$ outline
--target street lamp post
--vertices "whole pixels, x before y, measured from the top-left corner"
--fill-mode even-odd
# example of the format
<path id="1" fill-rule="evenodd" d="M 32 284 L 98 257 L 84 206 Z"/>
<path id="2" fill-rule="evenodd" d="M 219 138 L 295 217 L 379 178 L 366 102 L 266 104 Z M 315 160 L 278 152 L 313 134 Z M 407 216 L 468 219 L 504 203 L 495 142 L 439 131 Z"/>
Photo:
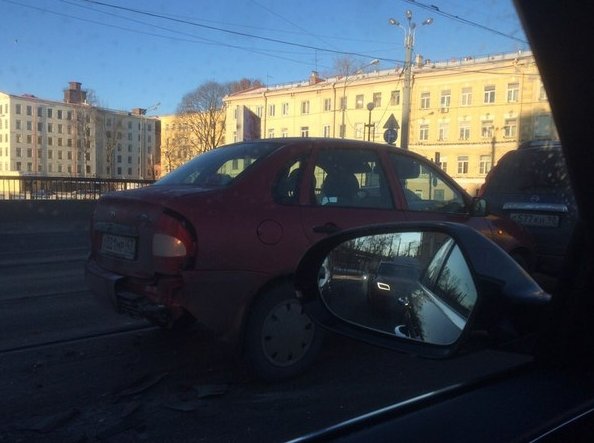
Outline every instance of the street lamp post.
<path id="1" fill-rule="evenodd" d="M 369 112 L 369 116 L 368 123 L 369 124 L 365 125 L 368 131 L 368 134 L 367 141 L 371 141 L 371 131 L 375 124 L 372 124 L 371 120 L 371 116 L 372 112 L 375 107 L 375 103 L 374 102 L 370 102 L 367 104 L 367 108 Z"/>
<path id="2" fill-rule="evenodd" d="M 345 76 L 343 88 L 343 92 L 341 100 L 341 115 L 340 138 L 344 139 L 346 134 L 345 111 L 346 113 L 346 92 L 347 82 L 349 78 L 348 72 Z M 353 73 L 358 74 L 364 69 L 370 66 L 375 65 L 379 63 L 379 59 L 375 59 L 370 62 L 362 66 Z"/>
<path id="3" fill-rule="evenodd" d="M 404 76 L 402 111 L 401 128 L 401 148 L 408 150 L 409 140 L 409 133 L 410 107 L 411 99 L 412 77 L 412 54 L 414 46 L 416 23 L 412 22 L 412 10 L 406 10 L 407 28 L 403 27 L 398 21 L 392 18 L 388 19 L 390 24 L 402 28 L 405 34 L 404 45 L 405 49 Z M 420 24 L 425 25 L 429 25 L 433 22 L 433 18 L 427 18 Z"/>

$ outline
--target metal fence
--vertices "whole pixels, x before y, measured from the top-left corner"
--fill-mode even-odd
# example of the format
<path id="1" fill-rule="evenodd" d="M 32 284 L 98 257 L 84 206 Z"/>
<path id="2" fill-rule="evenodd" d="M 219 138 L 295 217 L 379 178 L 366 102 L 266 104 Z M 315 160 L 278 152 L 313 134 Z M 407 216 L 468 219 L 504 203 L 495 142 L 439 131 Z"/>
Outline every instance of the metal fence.
<path id="1" fill-rule="evenodd" d="M 154 180 L 139 180 L 91 178 L 57 177 L 33 176 L 0 176 L 0 200 L 73 200 L 82 200 L 97 199 L 103 194 L 108 192 L 134 189 L 144 187 L 154 183 Z"/>

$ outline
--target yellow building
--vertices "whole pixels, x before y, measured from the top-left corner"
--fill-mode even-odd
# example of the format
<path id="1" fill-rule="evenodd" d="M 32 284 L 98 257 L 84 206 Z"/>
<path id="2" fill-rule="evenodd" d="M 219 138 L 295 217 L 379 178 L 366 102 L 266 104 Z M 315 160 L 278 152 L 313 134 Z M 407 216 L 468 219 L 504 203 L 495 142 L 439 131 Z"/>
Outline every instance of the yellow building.
<path id="1" fill-rule="evenodd" d="M 166 115 L 160 117 L 161 125 L 161 174 L 165 175 L 194 157 L 217 146 L 224 144 L 224 125 L 222 121 L 224 115 L 218 111 L 210 112 Z"/>
<path id="2" fill-rule="evenodd" d="M 537 138 L 557 138 L 549 106 L 535 61 L 530 51 L 486 57 L 478 59 L 470 58 L 435 63 L 418 57 L 412 69 L 411 105 L 409 123 L 409 149 L 439 163 L 444 170 L 473 195 L 477 192 L 487 173 L 503 154 L 516 148 L 520 142 Z M 315 72 L 304 82 L 266 87 L 240 92 L 226 97 L 226 138 L 229 142 L 258 138 L 299 136 L 306 137 L 333 137 L 375 141 L 384 143 L 384 133 L 389 119 L 400 122 L 402 118 L 402 96 L 404 76 L 401 68 L 346 76 L 320 79 Z"/>

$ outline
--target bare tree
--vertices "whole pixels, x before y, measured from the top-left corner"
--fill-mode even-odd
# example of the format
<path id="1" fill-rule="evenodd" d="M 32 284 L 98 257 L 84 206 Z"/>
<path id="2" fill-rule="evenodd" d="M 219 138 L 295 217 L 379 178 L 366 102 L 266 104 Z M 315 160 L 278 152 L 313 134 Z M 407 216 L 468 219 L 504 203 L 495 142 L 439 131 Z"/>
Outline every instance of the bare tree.
<path id="1" fill-rule="evenodd" d="M 346 55 L 344 56 L 338 57 L 334 60 L 333 65 L 333 70 L 336 75 L 346 77 L 352 75 L 357 71 L 357 67 L 361 65 L 355 58 L 351 56 Z"/>
<path id="2" fill-rule="evenodd" d="M 75 149 L 76 154 L 74 158 L 76 167 L 76 174 L 85 178 L 90 171 L 91 149 L 95 144 L 95 133 L 97 126 L 97 109 L 91 106 L 86 105 L 78 105 L 75 112 L 75 121 L 74 119 L 76 140 Z"/>
<path id="3" fill-rule="evenodd" d="M 115 151 L 122 138 L 123 121 L 121 116 L 115 113 L 105 113 L 99 120 L 97 128 L 101 133 L 104 143 L 104 155 L 106 171 L 109 177 L 111 178 L 115 177 L 115 170 L 114 166 L 115 162 Z"/>
<path id="4" fill-rule="evenodd" d="M 176 114 L 176 129 L 172 135 L 167 156 L 171 166 L 175 167 L 195 156 L 224 144 L 225 124 L 225 112 L 223 99 L 226 95 L 257 87 L 264 86 L 259 80 L 243 79 L 238 81 L 223 84 L 212 81 L 204 83 L 183 97 Z"/>

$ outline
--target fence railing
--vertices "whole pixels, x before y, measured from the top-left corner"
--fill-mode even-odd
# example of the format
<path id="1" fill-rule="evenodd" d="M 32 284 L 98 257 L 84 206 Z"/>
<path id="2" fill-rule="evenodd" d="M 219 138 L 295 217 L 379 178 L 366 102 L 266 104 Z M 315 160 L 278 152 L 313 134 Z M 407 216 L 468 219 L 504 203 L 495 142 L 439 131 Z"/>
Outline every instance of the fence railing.
<path id="1" fill-rule="evenodd" d="M 0 200 L 34 200 L 61 199 L 68 200 L 72 199 L 79 200 L 97 199 L 103 194 L 108 192 L 134 189 L 144 187 L 154 183 L 154 180 L 124 179 L 86 178 L 31 176 L 0 176 Z"/>

